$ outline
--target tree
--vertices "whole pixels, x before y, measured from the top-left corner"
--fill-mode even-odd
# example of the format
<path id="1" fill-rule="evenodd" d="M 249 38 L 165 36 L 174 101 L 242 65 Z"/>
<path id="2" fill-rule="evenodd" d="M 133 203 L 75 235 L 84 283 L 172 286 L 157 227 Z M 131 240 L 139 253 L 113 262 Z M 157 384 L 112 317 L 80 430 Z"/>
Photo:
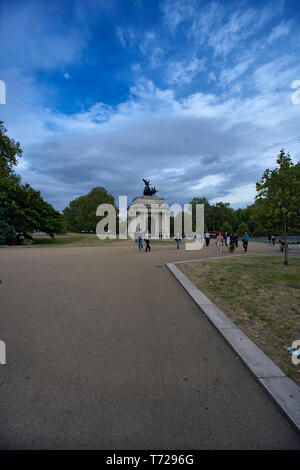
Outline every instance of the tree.
<path id="1" fill-rule="evenodd" d="M 22 156 L 22 150 L 19 142 L 15 142 L 13 139 L 9 138 L 6 134 L 7 130 L 4 126 L 3 121 L 0 121 L 0 178 L 7 176 L 12 173 L 13 167 L 17 165 L 18 160 L 17 159 Z"/>
<path id="2" fill-rule="evenodd" d="M 239 228 L 241 224 L 242 223 L 246 224 L 248 229 L 245 231 L 252 233 L 254 233 L 256 229 L 256 225 L 254 220 L 251 218 L 252 210 L 252 206 L 254 205 L 249 205 L 243 209 L 239 208 L 234 211 L 234 220 L 233 227 L 234 231 L 239 231 Z"/>
<path id="3" fill-rule="evenodd" d="M 225 233 L 226 232 L 231 233 L 232 231 L 232 227 L 230 223 L 226 221 L 224 222 L 223 223 L 220 228 L 221 233 Z"/>
<path id="4" fill-rule="evenodd" d="M 14 167 L 18 162 L 17 158 L 22 156 L 22 150 L 19 143 L 5 135 L 7 131 L 1 121 L 0 124 L 0 209 L 0 230 L 1 234 L 0 239 L 0 243 L 6 243 L 14 237 L 19 242 L 22 237 L 27 238 L 31 238 L 31 233 L 35 230 L 41 230 L 52 237 L 65 231 L 62 215 L 53 208 L 53 206 L 43 200 L 39 191 L 35 191 L 29 184 L 22 184 L 20 176 L 16 175 L 14 171 Z"/>
<path id="5" fill-rule="evenodd" d="M 17 242 L 23 237 L 27 239 L 31 239 L 31 233 L 35 230 L 43 231 L 53 238 L 57 234 L 65 233 L 65 226 L 63 220 L 62 215 L 54 209 L 52 205 L 43 200 L 39 191 L 34 190 L 29 184 L 21 184 L 19 177 L 15 175 L 12 175 L 0 181 L 0 207 L 4 209 L 2 221 L 6 223 L 13 228 Z"/>
<path id="6" fill-rule="evenodd" d="M 15 234 L 14 227 L 10 225 L 6 222 L 7 217 L 6 216 L 6 212 L 3 208 L 1 209 L 0 210 L 0 245 L 8 243 L 8 241 L 14 238 Z"/>
<path id="7" fill-rule="evenodd" d="M 279 166 L 272 170 L 266 169 L 260 181 L 256 183 L 257 194 L 255 198 L 255 209 L 254 216 L 257 221 L 268 230 L 271 227 L 278 227 L 284 239 L 284 264 L 288 265 L 287 240 L 287 231 L 300 226 L 299 210 L 300 202 L 300 162 L 293 164 L 290 155 L 282 149 L 279 154 L 276 161 Z"/>
<path id="8" fill-rule="evenodd" d="M 204 220 L 206 227 L 210 230 L 219 230 L 222 224 L 226 221 L 232 225 L 234 218 L 234 212 L 229 203 L 219 202 L 211 205 L 206 198 L 202 197 L 203 198 L 194 197 L 191 202 L 192 206 L 193 222 L 193 229 L 195 225 L 195 204 L 204 204 Z"/>
<path id="9" fill-rule="evenodd" d="M 63 211 L 64 220 L 68 230 L 78 232 L 82 231 L 87 232 L 95 232 L 97 223 L 102 219 L 96 216 L 96 211 L 98 206 L 105 203 L 115 205 L 114 197 L 108 193 L 106 189 L 102 187 L 95 187 L 85 196 L 81 196 L 70 202 L 68 207 L 66 207 Z"/>
<path id="10" fill-rule="evenodd" d="M 244 234 L 246 231 L 248 234 L 249 230 L 249 229 L 246 223 L 245 222 L 241 222 L 237 230 L 238 233 L 240 234 Z"/>

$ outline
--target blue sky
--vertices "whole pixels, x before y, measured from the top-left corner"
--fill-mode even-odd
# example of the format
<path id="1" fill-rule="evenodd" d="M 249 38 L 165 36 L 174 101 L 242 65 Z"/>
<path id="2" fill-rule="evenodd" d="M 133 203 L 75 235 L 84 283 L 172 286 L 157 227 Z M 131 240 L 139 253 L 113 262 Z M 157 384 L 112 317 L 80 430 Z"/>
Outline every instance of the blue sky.
<path id="1" fill-rule="evenodd" d="M 116 197 L 127 194 L 130 200 L 143 192 L 142 178 L 149 178 L 168 203 L 185 203 L 195 196 L 206 196 L 211 202 L 224 201 L 237 208 L 253 202 L 255 185 L 266 167 L 274 167 L 276 155 L 283 146 L 296 162 L 300 157 L 300 104 L 293 104 L 291 83 L 300 79 L 300 3 L 295 0 L 237 1 L 181 0 L 51 0 L 0 0 L 0 79 L 6 83 L 6 104 L 0 104 L 0 120 L 4 120 L 9 135 L 22 143 L 24 155 L 18 169 L 24 180 L 40 191 L 45 199 L 61 210 L 75 197 L 85 194 L 94 186 L 103 186 Z"/>

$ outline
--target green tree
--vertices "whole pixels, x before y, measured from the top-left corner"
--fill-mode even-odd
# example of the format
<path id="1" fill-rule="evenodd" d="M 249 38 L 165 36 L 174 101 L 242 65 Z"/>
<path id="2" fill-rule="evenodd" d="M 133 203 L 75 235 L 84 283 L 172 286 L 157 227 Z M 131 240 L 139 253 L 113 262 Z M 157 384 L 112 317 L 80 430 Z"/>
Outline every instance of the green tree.
<path id="1" fill-rule="evenodd" d="M 55 234 L 63 233 L 65 230 L 62 215 L 58 212 L 48 203 L 43 200 L 39 191 L 35 191 L 29 184 L 22 184 L 20 176 L 15 174 L 14 169 L 18 162 L 18 157 L 22 157 L 22 150 L 19 143 L 8 137 L 3 122 L 0 122 L 0 204 L 1 238 L 0 243 L 7 243 L 11 238 L 15 238 L 18 242 L 22 237 L 27 238 L 31 238 L 31 233 L 35 230 L 42 230 L 53 238 Z"/>
<path id="2" fill-rule="evenodd" d="M 241 223 L 245 223 L 248 227 L 248 228 L 247 232 L 254 233 L 256 229 L 256 225 L 254 220 L 252 218 L 252 206 L 254 205 L 248 205 L 247 207 L 242 209 L 240 208 L 234 211 L 234 220 L 233 227 L 234 231 L 238 230 Z"/>
<path id="3" fill-rule="evenodd" d="M 246 231 L 248 234 L 249 230 L 248 225 L 244 222 L 241 222 L 237 230 L 238 234 L 243 235 Z"/>
<path id="4" fill-rule="evenodd" d="M 232 227 L 230 223 L 226 221 L 224 221 L 221 226 L 219 230 L 220 230 L 223 235 L 226 232 L 231 233 L 232 231 Z"/>
<path id="5" fill-rule="evenodd" d="M 18 158 L 22 156 L 22 150 L 19 142 L 15 142 L 13 139 L 9 138 L 6 134 L 7 130 L 4 126 L 3 121 L 0 121 L 0 177 L 1 179 L 7 176 L 13 172 L 13 167 L 17 165 L 18 161 Z"/>
<path id="6" fill-rule="evenodd" d="M 234 209 L 230 208 L 230 204 L 228 203 L 219 202 L 211 205 L 205 197 L 194 197 L 191 202 L 193 210 L 192 209 L 193 223 L 193 228 L 195 231 L 195 204 L 204 204 L 204 222 L 208 230 L 219 230 L 222 224 L 226 221 L 232 225 L 234 218 Z"/>
<path id="7" fill-rule="evenodd" d="M 54 209 L 52 205 L 43 200 L 39 191 L 34 190 L 29 184 L 21 184 L 20 179 L 13 174 L 8 177 L 0 181 L 0 207 L 4 209 L 4 216 L 2 221 L 13 227 L 17 241 L 23 237 L 27 239 L 31 239 L 31 233 L 36 230 L 43 231 L 53 238 L 57 234 L 65 233 L 65 228 L 62 215 Z"/>
<path id="8" fill-rule="evenodd" d="M 96 216 L 96 211 L 98 206 L 105 203 L 115 205 L 114 197 L 108 193 L 106 189 L 102 187 L 95 187 L 85 196 L 81 196 L 70 202 L 68 207 L 63 210 L 64 220 L 68 230 L 78 232 L 82 231 L 87 232 L 95 232 L 97 223 L 102 219 Z"/>
<path id="9" fill-rule="evenodd" d="M 7 220 L 6 210 L 5 212 L 4 208 L 0 209 L 0 245 L 8 243 L 11 240 L 15 237 L 15 232 L 14 227 L 8 224 L 6 220 Z"/>
<path id="10" fill-rule="evenodd" d="M 300 162 L 293 164 L 290 155 L 282 149 L 279 154 L 276 161 L 278 166 L 274 170 L 266 169 L 260 181 L 256 183 L 257 196 L 256 194 L 254 217 L 259 223 L 267 229 L 271 226 L 279 228 L 284 240 L 284 264 L 288 265 L 287 238 L 287 231 L 300 226 L 299 210 L 300 202 Z"/>

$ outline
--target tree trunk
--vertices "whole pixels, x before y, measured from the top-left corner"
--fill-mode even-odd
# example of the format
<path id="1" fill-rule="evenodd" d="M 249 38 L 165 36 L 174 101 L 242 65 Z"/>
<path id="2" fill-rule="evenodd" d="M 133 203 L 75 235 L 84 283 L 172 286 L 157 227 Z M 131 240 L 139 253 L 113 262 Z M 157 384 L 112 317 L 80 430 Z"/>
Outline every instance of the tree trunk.
<path id="1" fill-rule="evenodd" d="M 286 217 L 284 212 L 283 217 L 283 225 L 284 247 L 284 265 L 288 265 L 287 245 L 287 240 L 286 223 Z"/>

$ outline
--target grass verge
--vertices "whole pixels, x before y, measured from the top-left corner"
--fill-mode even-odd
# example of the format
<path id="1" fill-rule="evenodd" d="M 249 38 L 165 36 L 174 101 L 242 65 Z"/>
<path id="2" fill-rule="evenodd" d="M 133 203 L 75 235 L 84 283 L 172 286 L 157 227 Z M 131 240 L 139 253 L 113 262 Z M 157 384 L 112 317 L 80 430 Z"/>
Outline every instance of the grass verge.
<path id="1" fill-rule="evenodd" d="M 82 245 L 90 245 L 88 244 L 96 245 L 106 243 L 112 243 L 120 240 L 113 240 L 109 239 L 105 240 L 100 240 L 95 234 L 85 233 L 71 233 L 71 232 L 64 235 L 57 236 L 53 239 L 47 236 L 43 236 L 33 237 L 34 245 L 71 245 L 75 244 Z"/>
<path id="2" fill-rule="evenodd" d="M 290 345 L 295 340 L 300 339 L 300 290 L 289 285 L 300 287 L 300 258 L 289 258 L 289 266 L 284 266 L 281 257 L 247 255 L 239 257 L 228 258 L 181 264 L 177 264 L 180 270 L 223 311 L 246 334 L 293 380 L 300 386 L 300 365 L 294 365 L 291 360 L 291 355 L 284 350 L 284 345 Z"/>
<path id="3" fill-rule="evenodd" d="M 41 236 L 33 237 L 34 242 L 33 246 L 36 245 L 45 245 L 49 246 L 54 245 L 99 245 L 108 244 L 118 242 L 132 242 L 131 238 L 127 240 L 114 239 L 110 239 L 100 240 L 96 234 L 88 233 L 75 233 L 69 232 L 68 234 L 56 236 L 53 240 L 50 236 Z M 171 244 L 175 245 L 176 243 L 173 239 L 167 240 L 157 240 L 151 239 L 151 244 Z"/>

